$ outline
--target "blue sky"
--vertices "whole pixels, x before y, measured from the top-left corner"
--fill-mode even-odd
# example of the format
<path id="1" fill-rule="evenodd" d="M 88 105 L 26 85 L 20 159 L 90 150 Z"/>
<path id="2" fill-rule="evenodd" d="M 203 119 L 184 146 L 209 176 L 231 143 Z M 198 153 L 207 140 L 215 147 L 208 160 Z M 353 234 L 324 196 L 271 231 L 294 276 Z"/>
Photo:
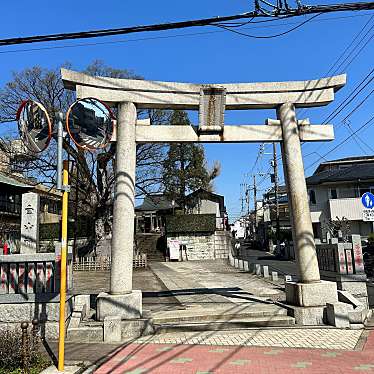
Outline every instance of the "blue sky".
<path id="1" fill-rule="evenodd" d="M 315 79 L 326 75 L 332 65 L 374 13 L 363 12 L 349 13 L 345 12 L 322 15 L 299 29 L 282 37 L 270 39 L 251 39 L 211 27 L 74 41 L 15 46 L 0 49 L 1 70 L 0 87 L 10 80 L 12 72 L 36 65 L 47 67 L 56 67 L 69 60 L 77 71 L 84 68 L 95 59 L 101 59 L 110 66 L 130 69 L 150 80 L 193 82 L 247 82 Z M 227 15 L 252 10 L 252 3 L 246 0 L 191 0 L 183 2 L 167 0 L 153 1 L 139 0 L 135 2 L 125 1 L 74 1 L 54 2 L 45 0 L 36 2 L 31 6 L 29 2 L 3 2 L 2 11 L 1 38 L 20 36 L 109 28 Z M 216 192 L 225 195 L 227 208 L 233 218 L 240 213 L 240 187 L 245 173 L 269 171 L 270 155 L 261 156 L 253 170 L 260 144 L 235 144 L 214 145 L 206 145 L 206 154 L 210 164 L 219 159 L 222 166 L 222 173 L 215 183 Z M 344 99 L 351 91 L 373 68 L 374 47 L 371 41 L 344 72 L 348 73 L 348 85 L 336 94 L 336 102 L 326 107 L 301 111 L 302 117 L 309 117 L 313 123 L 322 122 Z M 323 154 L 349 135 L 349 129 L 340 121 L 374 88 L 372 83 L 332 122 L 335 126 L 336 140 L 331 143 L 306 144 L 303 149 L 306 174 L 310 175 L 316 166 L 308 167 L 319 159 L 318 153 Z M 374 154 L 362 141 L 374 146 L 374 132 L 372 124 L 358 134 L 362 140 L 352 137 L 342 146 L 327 156 L 328 159 L 364 154 Z M 268 24 L 245 26 L 244 32 L 260 35 L 271 35 L 287 30 L 307 18 L 301 17 Z M 226 123 L 263 123 L 265 118 L 276 116 L 274 111 L 226 111 Z M 354 131 L 373 115 L 374 94 L 349 117 L 350 125 Z M 258 177 L 260 193 L 270 186 L 269 178 Z M 104 42 L 108 44 L 100 44 L 67 48 L 57 48 L 28 51 L 34 48 L 72 46 Z M 265 153 L 271 153 L 271 145 L 265 145 Z M 361 49 L 358 45 L 352 56 Z M 307 4 L 317 4 L 314 0 Z"/>

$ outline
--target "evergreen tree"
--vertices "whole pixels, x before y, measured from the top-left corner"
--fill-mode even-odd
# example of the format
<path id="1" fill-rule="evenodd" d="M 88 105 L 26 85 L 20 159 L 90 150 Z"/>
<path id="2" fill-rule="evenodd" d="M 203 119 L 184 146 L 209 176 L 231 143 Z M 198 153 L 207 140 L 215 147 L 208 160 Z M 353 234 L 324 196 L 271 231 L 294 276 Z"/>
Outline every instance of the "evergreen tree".
<path id="1" fill-rule="evenodd" d="M 219 164 L 215 163 L 214 167 L 210 170 L 208 169 L 203 146 L 190 143 L 172 143 L 169 147 L 166 158 L 163 163 L 163 171 L 162 176 L 165 193 L 169 198 L 174 200 L 184 208 L 185 206 L 185 198 L 187 194 L 200 188 L 208 190 L 212 190 L 212 180 L 219 175 Z M 170 125 L 184 125 L 189 126 L 191 125 L 186 112 L 177 110 L 172 112 L 170 120 Z"/>

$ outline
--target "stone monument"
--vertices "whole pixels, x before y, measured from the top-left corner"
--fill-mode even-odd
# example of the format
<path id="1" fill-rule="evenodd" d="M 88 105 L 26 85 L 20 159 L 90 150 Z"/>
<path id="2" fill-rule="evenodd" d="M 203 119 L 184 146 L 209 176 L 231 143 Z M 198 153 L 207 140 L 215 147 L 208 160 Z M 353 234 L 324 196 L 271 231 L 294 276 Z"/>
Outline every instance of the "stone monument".
<path id="1" fill-rule="evenodd" d="M 37 253 L 39 246 L 39 228 L 40 206 L 40 202 L 39 195 L 33 192 L 29 192 L 22 195 L 22 204 L 21 227 L 21 245 L 20 254 L 28 254 Z"/>

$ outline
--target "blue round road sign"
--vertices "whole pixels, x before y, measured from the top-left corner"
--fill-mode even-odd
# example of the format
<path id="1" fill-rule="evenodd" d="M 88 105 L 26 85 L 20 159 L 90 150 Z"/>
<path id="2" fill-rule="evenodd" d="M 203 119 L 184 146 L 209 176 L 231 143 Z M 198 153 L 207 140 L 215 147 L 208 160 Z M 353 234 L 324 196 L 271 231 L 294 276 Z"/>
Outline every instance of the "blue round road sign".
<path id="1" fill-rule="evenodd" d="M 367 209 L 373 209 L 374 207 L 374 196 L 372 193 L 368 192 L 367 192 L 363 194 L 361 198 L 362 205 Z"/>

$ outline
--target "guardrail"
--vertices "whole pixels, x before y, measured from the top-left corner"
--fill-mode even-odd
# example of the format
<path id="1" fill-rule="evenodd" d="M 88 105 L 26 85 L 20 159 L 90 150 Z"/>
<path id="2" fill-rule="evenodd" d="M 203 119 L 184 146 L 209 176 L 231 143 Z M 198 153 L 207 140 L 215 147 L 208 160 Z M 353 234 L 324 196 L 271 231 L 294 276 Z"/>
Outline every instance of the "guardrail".
<path id="1" fill-rule="evenodd" d="M 30 294 L 53 293 L 59 292 L 60 286 L 60 267 L 61 261 L 60 257 L 54 253 L 38 253 L 34 254 L 24 254 L 0 255 L 0 294 Z M 67 269 L 68 275 L 68 289 L 72 289 L 72 274 L 71 269 L 72 257 L 70 253 L 68 256 L 68 265 Z"/>

